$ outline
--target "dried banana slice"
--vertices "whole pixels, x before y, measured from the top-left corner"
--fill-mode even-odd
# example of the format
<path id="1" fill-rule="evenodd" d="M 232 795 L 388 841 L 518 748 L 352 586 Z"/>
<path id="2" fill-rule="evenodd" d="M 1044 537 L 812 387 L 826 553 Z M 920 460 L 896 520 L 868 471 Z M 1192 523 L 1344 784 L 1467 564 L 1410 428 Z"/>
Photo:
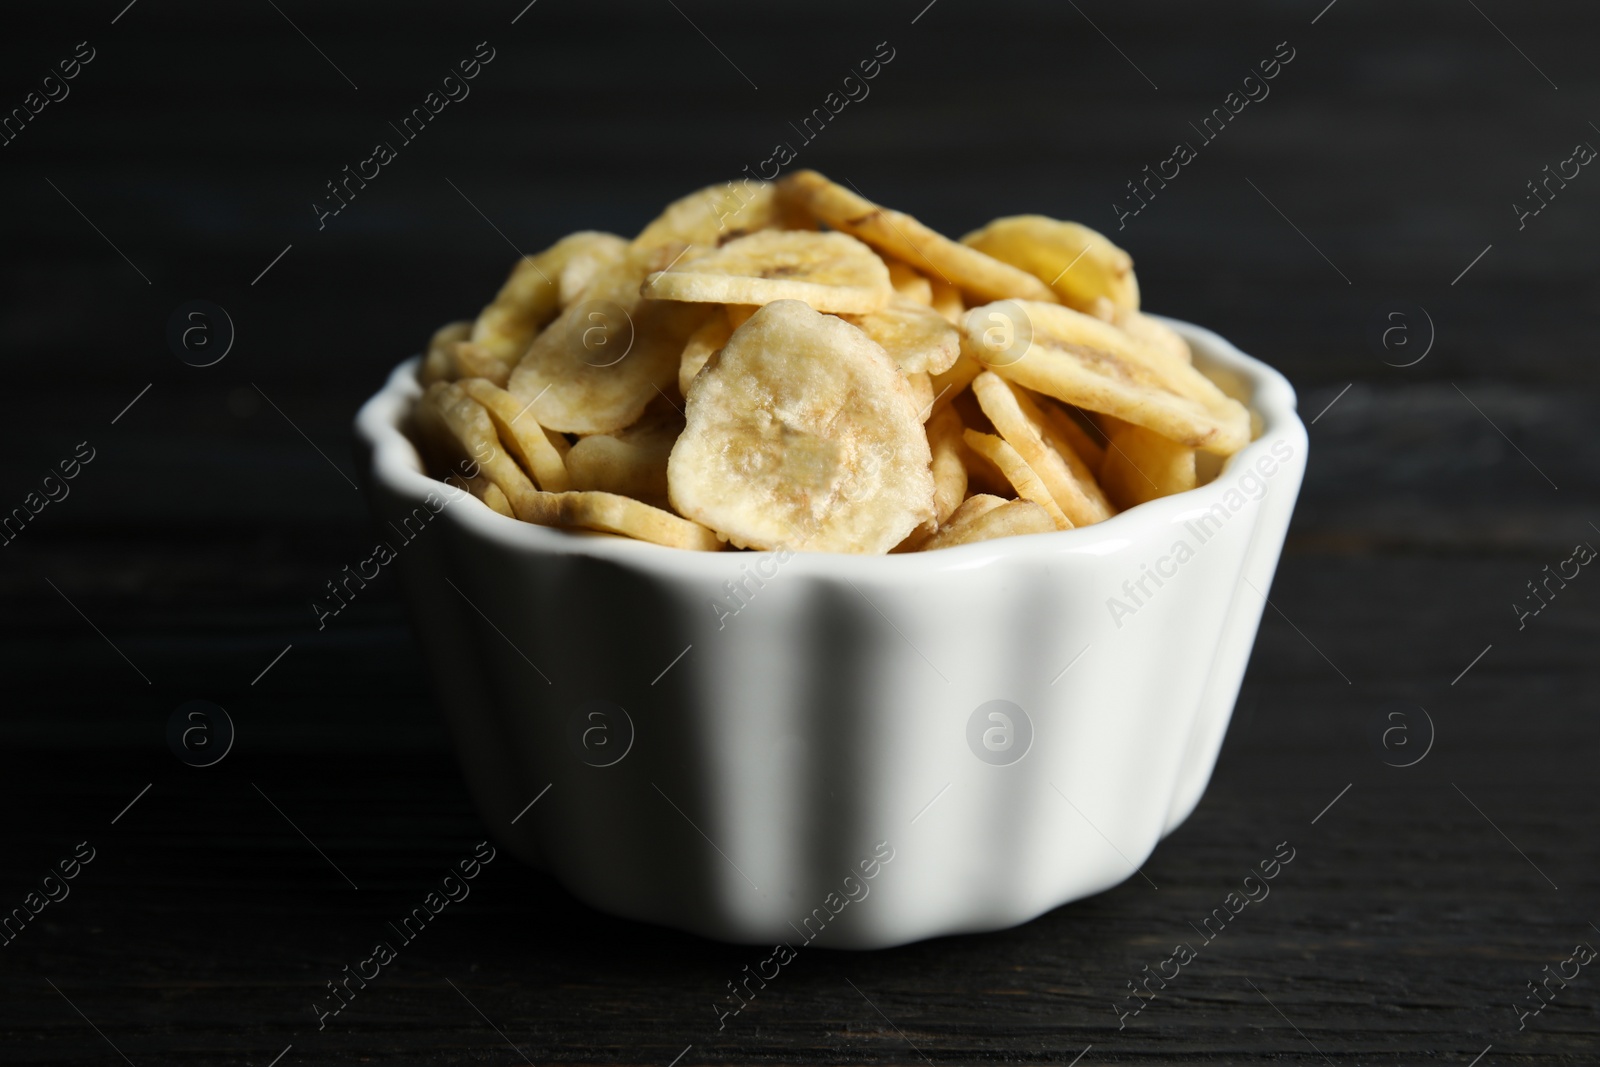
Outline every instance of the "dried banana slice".
<path id="1" fill-rule="evenodd" d="M 880 347 L 853 326 L 792 299 L 766 304 L 740 328 L 693 382 L 687 398 L 687 425 L 672 451 L 668 466 L 669 499 L 681 514 L 712 528 L 740 547 L 885 554 L 935 514 L 930 449 L 904 376 Z"/>
<path id="2" fill-rule="evenodd" d="M 1005 537 L 1036 533 L 1052 532 L 1057 528 L 1047 510 L 1030 500 L 1020 499 L 1005 501 L 997 497 L 980 495 L 969 499 L 945 527 L 923 545 L 923 550 L 933 550 Z M 971 505 L 971 511 L 962 512 Z"/>
<path id="3" fill-rule="evenodd" d="M 962 453 L 964 427 L 958 413 L 950 407 L 942 407 L 927 423 L 927 433 L 930 444 L 935 489 L 934 498 L 937 521 L 942 524 L 949 521 L 966 496 L 968 477 Z"/>
<path id="4" fill-rule="evenodd" d="M 1023 215 L 996 219 L 962 238 L 962 243 L 1030 273 L 1050 286 L 1062 304 L 1092 314 L 1098 297 L 1106 297 L 1116 310 L 1136 310 L 1139 305 L 1139 292 L 1131 256 L 1097 231 L 1082 225 L 1038 215 Z"/>
<path id="5" fill-rule="evenodd" d="M 687 396 L 692 381 L 712 355 L 726 343 L 735 328 L 726 315 L 712 315 L 687 340 L 680 356 L 678 379 L 680 395 Z"/>
<path id="6" fill-rule="evenodd" d="M 493 356 L 485 346 L 469 341 L 461 341 L 452 346 L 452 357 L 456 379 L 474 378 L 487 380 L 500 387 L 506 384 L 512 370 L 512 365 Z"/>
<path id="7" fill-rule="evenodd" d="M 652 502 L 666 502 L 666 463 L 671 445 L 659 452 L 652 452 L 627 443 L 610 435 L 590 435 L 579 442 L 569 455 L 573 485 L 577 489 L 609 492 Z"/>
<path id="8" fill-rule="evenodd" d="M 854 315 L 845 317 L 884 348 L 906 375 L 922 373 L 942 374 L 955 364 L 960 352 L 960 332 L 932 308 L 897 297 L 881 310 L 863 315 Z"/>
<path id="9" fill-rule="evenodd" d="M 898 296 L 913 303 L 930 306 L 933 300 L 933 289 L 929 279 L 899 260 L 887 260 L 886 264 L 889 270 L 891 282 Z"/>
<path id="10" fill-rule="evenodd" d="M 959 290 L 954 285 L 938 279 L 931 279 L 931 306 L 951 324 L 959 326 L 966 312 L 967 308 Z"/>
<path id="11" fill-rule="evenodd" d="M 960 352 L 955 363 L 946 371 L 932 376 L 937 405 L 943 406 L 953 402 L 967 389 L 973 379 L 984 369 L 984 365 L 975 355 L 976 349 L 963 333 Z"/>
<path id="12" fill-rule="evenodd" d="M 467 339 L 472 329 L 472 322 L 463 320 L 449 323 L 439 328 L 430 339 L 419 374 L 419 382 L 425 386 L 437 381 L 449 381 L 457 377 L 453 352 L 456 344 Z"/>
<path id="13" fill-rule="evenodd" d="M 606 492 L 546 492 L 535 489 L 521 468 L 500 447 L 489 413 L 457 383 L 438 383 L 430 387 L 417 411 L 424 434 L 460 455 L 476 460 L 482 475 L 502 492 L 516 518 L 540 525 L 587 528 L 624 535 L 672 547 L 715 551 L 723 547 L 720 539 L 709 529 L 639 500 Z"/>
<path id="14" fill-rule="evenodd" d="M 978 493 L 964 500 L 943 523 L 944 529 L 967 523 L 1007 503 L 1006 498 L 990 494 Z M 1051 529 L 1055 528 L 1052 522 Z"/>
<path id="15" fill-rule="evenodd" d="M 1106 436 L 1096 426 L 1093 433 L 1083 428 L 1067 409 L 1054 399 L 1030 392 L 1029 397 L 1042 414 L 1046 423 L 1056 438 L 1065 443 L 1078 455 L 1091 470 L 1098 471 L 1105 452 L 1103 442 Z"/>
<path id="16" fill-rule="evenodd" d="M 665 546 L 703 551 L 718 551 L 725 547 L 721 539 L 709 529 L 662 509 L 629 497 L 607 492 L 579 491 L 548 493 L 535 491 L 519 506 L 513 501 L 518 519 L 540 525 L 584 528 L 619 534 Z"/>
<path id="17" fill-rule="evenodd" d="M 959 414 L 950 406 L 940 406 L 925 425 L 932 458 L 931 468 L 934 479 L 934 516 L 917 528 L 893 551 L 899 553 L 920 550 L 959 507 L 966 496 L 968 487 L 968 461 L 974 457 L 962 438 L 964 427 Z"/>
<path id="18" fill-rule="evenodd" d="M 1003 439 L 1017 451 L 1039 477 L 1058 506 L 1075 527 L 1090 525 L 1110 517 L 1113 510 L 1089 468 L 1068 443 L 1059 439 L 1041 412 L 1026 395 L 991 371 L 985 371 L 973 380 L 972 389 L 981 407 Z"/>
<path id="19" fill-rule="evenodd" d="M 1161 497 L 1195 488 L 1197 481 L 1196 456 L 1195 451 L 1140 426 L 1107 417 L 1108 443 L 1100 469 L 1101 479 L 1109 496 L 1123 509 Z"/>
<path id="20" fill-rule="evenodd" d="M 507 498 L 497 485 L 480 475 L 468 479 L 455 473 L 443 479 L 449 484 L 471 493 L 492 510 L 507 517 L 515 517 Z"/>
<path id="21" fill-rule="evenodd" d="M 999 437 L 968 428 L 964 433 L 964 440 L 973 450 L 996 465 L 1021 498 L 1033 501 L 1044 508 L 1059 530 L 1071 529 L 1073 524 L 1056 502 L 1041 478 L 1014 447 Z"/>
<path id="22" fill-rule="evenodd" d="M 1032 274 L 943 236 L 909 215 L 873 204 L 858 194 L 835 183 L 815 171 L 802 170 L 780 181 L 784 193 L 832 228 L 854 236 L 921 271 L 986 300 L 1013 298 L 1055 301 L 1053 290 Z"/>
<path id="23" fill-rule="evenodd" d="M 575 250 L 561 267 L 557 279 L 559 307 L 565 308 L 581 297 L 583 292 L 604 267 L 617 263 L 627 255 L 630 243 L 620 237 L 605 233 L 596 233 L 591 240 Z"/>
<path id="24" fill-rule="evenodd" d="M 1112 321 L 1135 340 L 1154 348 L 1164 350 L 1173 358 L 1187 364 L 1192 364 L 1192 353 L 1186 341 L 1172 328 L 1156 318 L 1136 310 L 1118 311 Z"/>
<path id="25" fill-rule="evenodd" d="M 1222 455 L 1231 455 L 1250 441 L 1250 413 L 1191 366 L 1167 352 L 1140 344 L 1115 326 L 1058 304 L 1009 301 L 971 309 L 964 324 L 977 356 L 1002 377 L 1065 402 L 1133 422 L 1187 446 Z M 1026 336 L 1016 331 L 1018 315 L 1025 318 Z M 986 346 L 984 338 L 1006 338 L 1003 344 Z"/>
<path id="26" fill-rule="evenodd" d="M 917 373 L 904 376 L 910 388 L 919 421 L 924 422 L 931 416 L 934 407 L 935 397 L 931 377 L 925 373 Z"/>
<path id="27" fill-rule="evenodd" d="M 461 384 L 440 382 L 429 386 L 417 411 L 419 426 L 426 440 L 449 459 L 446 465 L 461 471 L 486 478 L 501 490 L 519 517 L 518 501 L 537 491 L 528 476 L 501 445 L 494 423 L 486 409 L 469 395 Z"/>
<path id="28" fill-rule="evenodd" d="M 637 423 L 612 435 L 591 435 L 583 438 L 570 449 L 565 461 L 573 489 L 604 491 L 634 497 L 664 506 L 667 500 L 667 461 L 674 444 L 684 426 L 683 416 L 664 400 L 658 400 Z"/>
<path id="29" fill-rule="evenodd" d="M 846 234 L 767 230 L 732 240 L 716 251 L 648 277 L 641 291 L 646 298 L 661 300 L 759 305 L 782 299 L 800 299 L 820 312 L 865 314 L 885 307 L 893 293 L 887 267 L 870 248 Z"/>
<path id="30" fill-rule="evenodd" d="M 546 432 L 528 411 L 527 406 L 518 402 L 514 396 L 485 379 L 464 379 L 459 384 L 465 393 L 484 407 L 496 429 L 500 440 L 515 456 L 541 489 L 554 492 L 564 491 L 572 486 L 562 455 Z"/>
<path id="31" fill-rule="evenodd" d="M 712 248 L 750 233 L 771 228 L 798 228 L 807 226 L 804 216 L 779 196 L 773 183 L 743 179 L 702 188 L 672 203 L 632 241 L 634 250 L 657 249 L 680 245 L 695 245 Z"/>
<path id="32" fill-rule="evenodd" d="M 488 355 L 509 365 L 514 365 L 538 333 L 559 311 L 561 304 L 560 278 L 564 267 L 576 256 L 593 253 L 596 249 L 612 246 L 621 239 L 611 234 L 592 231 L 582 231 L 566 236 L 549 248 L 533 256 L 520 259 L 492 302 L 481 311 L 469 339 L 482 347 Z"/>
<path id="33" fill-rule="evenodd" d="M 706 316 L 706 309 L 691 305 L 642 300 L 638 288 L 649 267 L 634 254 L 600 269 L 578 302 L 568 307 L 540 333 L 512 373 L 507 388 L 544 428 L 580 434 L 607 433 L 632 424 L 651 401 L 675 383 L 684 342 Z"/>

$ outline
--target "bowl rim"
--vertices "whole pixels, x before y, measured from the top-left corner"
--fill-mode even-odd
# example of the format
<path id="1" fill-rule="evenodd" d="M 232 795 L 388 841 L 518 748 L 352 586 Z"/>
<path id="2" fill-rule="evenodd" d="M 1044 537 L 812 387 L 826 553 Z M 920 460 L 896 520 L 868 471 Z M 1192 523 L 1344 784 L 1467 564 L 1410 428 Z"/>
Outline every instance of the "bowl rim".
<path id="1" fill-rule="evenodd" d="M 1254 465 L 1284 433 L 1301 443 L 1299 458 L 1304 463 L 1305 428 L 1297 414 L 1295 390 L 1281 373 L 1247 354 L 1211 330 L 1184 321 L 1152 315 L 1177 330 L 1193 346 L 1197 364 L 1213 364 L 1240 375 L 1252 392 L 1247 406 L 1261 419 L 1260 431 L 1245 448 L 1226 459 L 1217 475 L 1202 486 L 1132 507 L 1092 526 L 1003 538 L 931 551 L 878 555 L 796 551 L 783 563 L 784 573 L 891 582 L 914 582 L 937 574 L 981 568 L 1005 560 L 1042 560 L 1062 554 L 1102 555 L 1143 539 L 1146 535 L 1222 502 L 1229 472 Z M 542 526 L 498 514 L 474 497 L 464 496 L 443 510 L 469 534 L 525 552 L 587 557 L 675 578 L 699 578 L 718 583 L 735 576 L 752 558 L 772 553 L 732 551 L 710 552 L 682 549 L 624 537 Z M 362 405 L 355 419 L 355 432 L 371 449 L 369 472 L 372 482 L 420 506 L 429 492 L 439 494 L 441 483 L 423 472 L 420 454 L 400 428 L 413 402 L 423 391 L 416 374 L 422 356 L 414 355 L 394 368 L 382 388 Z"/>

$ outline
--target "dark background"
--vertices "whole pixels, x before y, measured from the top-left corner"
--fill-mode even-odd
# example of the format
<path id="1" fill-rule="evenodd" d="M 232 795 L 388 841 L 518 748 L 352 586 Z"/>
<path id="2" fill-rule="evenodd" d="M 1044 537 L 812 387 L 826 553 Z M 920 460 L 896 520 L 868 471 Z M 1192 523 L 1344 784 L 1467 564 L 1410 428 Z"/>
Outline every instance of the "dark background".
<path id="1" fill-rule="evenodd" d="M 98 857 L 0 956 L 0 1062 L 24 1064 L 270 1064 L 346 1063 L 485 1063 L 1014 1062 L 1097 1063 L 1592 1063 L 1600 1050 L 1600 972 L 1585 970 L 1519 1033 L 1515 1003 L 1580 940 L 1598 944 L 1595 685 L 1600 583 L 1587 569 L 1519 632 L 1512 603 L 1581 541 L 1596 542 L 1596 229 L 1600 177 L 1585 170 L 1519 231 L 1513 202 L 1582 140 L 1600 145 L 1593 5 L 1472 0 L 1184 4 L 893 2 L 535 2 L 434 4 L 95 2 L 8 9 L 0 19 L 0 108 L 10 109 L 83 39 L 97 56 L 0 156 L 5 404 L 0 409 L 0 508 L 10 510 L 85 439 L 97 457 L 0 555 L 3 601 L 0 909 L 9 910 L 83 839 Z M 1004 213 L 1041 212 L 1101 227 L 1135 255 L 1148 308 L 1207 325 L 1281 369 L 1299 389 L 1312 440 L 1308 478 L 1224 753 L 1206 799 L 1133 881 L 1014 930 L 869 954 L 807 953 L 720 1034 L 711 1005 L 756 953 L 598 916 L 507 856 L 322 1033 L 310 1004 L 483 835 L 445 742 L 391 578 L 377 583 L 320 634 L 309 605 L 327 579 L 371 549 L 348 433 L 355 407 L 441 322 L 474 314 L 514 259 L 580 227 L 633 234 L 669 199 L 759 163 L 780 139 L 796 143 L 799 159 L 956 235 Z M 1299 851 L 1274 888 L 1120 1033 L 1112 1003 L 1283 839 Z M 471 87 L 320 233 L 310 204 L 482 40 L 497 54 Z M 1295 60 L 1120 233 L 1111 204 L 1285 40 Z M 226 706 L 239 730 L 229 758 L 205 771 L 180 764 L 164 742 L 169 715 L 196 697 Z M 195 297 L 225 306 L 238 334 L 224 361 L 198 370 L 167 348 L 168 315 Z M 790 129 L 883 40 L 896 58 L 811 145 Z"/>

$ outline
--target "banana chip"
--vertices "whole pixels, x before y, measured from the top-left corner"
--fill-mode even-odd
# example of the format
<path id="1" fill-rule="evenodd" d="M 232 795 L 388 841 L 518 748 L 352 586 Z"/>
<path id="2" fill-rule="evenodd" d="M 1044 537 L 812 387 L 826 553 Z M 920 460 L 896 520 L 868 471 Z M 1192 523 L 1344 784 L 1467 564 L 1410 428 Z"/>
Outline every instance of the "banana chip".
<path id="1" fill-rule="evenodd" d="M 745 179 L 705 187 L 672 203 L 633 240 L 632 248 L 640 251 L 689 245 L 713 248 L 747 234 L 770 228 L 803 228 L 805 222 L 790 205 L 776 195 L 776 188 L 772 183 Z"/>
<path id="2" fill-rule="evenodd" d="M 574 250 L 561 268 L 557 277 L 558 301 L 560 307 L 565 308 L 581 297 L 583 292 L 604 267 L 616 264 L 628 254 L 629 242 L 612 234 L 594 233 L 590 240 Z"/>
<path id="3" fill-rule="evenodd" d="M 1195 451 L 1140 426 L 1114 419 L 1107 419 L 1108 445 L 1100 468 L 1101 478 L 1107 493 L 1123 509 L 1151 500 L 1196 487 L 1197 476 Z"/>
<path id="4" fill-rule="evenodd" d="M 685 427 L 685 417 L 682 408 L 664 395 L 651 404 L 640 419 L 615 435 L 622 440 L 649 447 L 664 444 L 668 450 Z"/>
<path id="5" fill-rule="evenodd" d="M 716 551 L 723 545 L 712 531 L 669 512 L 630 497 L 604 492 L 548 492 L 537 490 L 518 465 L 500 447 L 489 413 L 457 383 L 439 383 L 429 388 L 418 411 L 419 420 L 433 423 L 435 440 L 444 435 L 460 456 L 474 458 L 486 479 L 502 494 L 515 518 L 540 525 L 587 528 L 624 535 L 673 547 Z"/>
<path id="6" fill-rule="evenodd" d="M 931 377 L 925 373 L 917 373 L 904 376 L 911 391 L 919 422 L 926 422 L 931 415 L 935 404 L 935 396 Z"/>
<path id="7" fill-rule="evenodd" d="M 935 513 L 930 449 L 903 375 L 878 345 L 852 326 L 793 300 L 767 304 L 741 327 L 693 382 L 687 400 L 687 425 L 669 457 L 669 499 L 681 514 L 710 527 L 739 547 L 885 554 Z"/>
<path id="8" fill-rule="evenodd" d="M 1186 364 L 1192 364 L 1192 353 L 1186 341 L 1174 330 L 1159 320 L 1137 310 L 1119 311 L 1112 321 L 1136 341 L 1165 352 L 1172 358 Z"/>
<path id="9" fill-rule="evenodd" d="M 999 437 L 968 428 L 964 433 L 964 440 L 973 450 L 996 465 L 1021 498 L 1033 501 L 1045 510 L 1059 530 L 1071 529 L 1074 525 L 1058 505 L 1040 477 L 1014 447 Z"/>
<path id="10" fill-rule="evenodd" d="M 930 305 L 951 324 L 959 326 L 964 318 L 967 309 L 960 292 L 953 284 L 937 279 L 930 279 L 931 297 Z"/>
<path id="11" fill-rule="evenodd" d="M 957 448 L 965 469 L 967 478 L 967 493 L 972 494 L 994 495 L 1009 498 L 1016 494 L 1015 488 L 997 464 L 973 448 L 965 439 L 965 431 L 971 427 L 981 433 L 988 431 L 984 428 L 972 427 L 965 412 L 960 411 L 961 404 L 952 408 L 962 421 L 962 435 Z M 983 426 L 992 429 L 985 419 L 981 419 Z M 970 393 L 964 393 L 963 398 L 972 399 Z"/>
<path id="12" fill-rule="evenodd" d="M 546 438 L 564 460 L 572 445 L 566 435 L 547 428 L 543 429 Z"/>
<path id="13" fill-rule="evenodd" d="M 964 427 L 959 414 L 950 406 L 941 406 L 926 424 L 932 459 L 931 468 L 934 479 L 934 516 L 916 529 L 892 551 L 899 553 L 919 550 L 961 506 L 968 490 L 968 463 L 978 459 L 962 439 Z"/>
<path id="14" fill-rule="evenodd" d="M 528 412 L 526 405 L 519 404 L 514 396 L 485 379 L 464 379 L 459 384 L 463 391 L 485 409 L 496 429 L 500 440 L 513 454 L 540 489 L 548 491 L 564 491 L 570 487 L 570 480 L 563 456 L 546 432 Z"/>
<path id="15" fill-rule="evenodd" d="M 726 315 L 713 315 L 704 322 L 687 340 L 680 356 L 678 382 L 680 395 L 687 396 L 692 381 L 713 354 L 725 344 L 735 328 Z"/>
<path id="16" fill-rule="evenodd" d="M 458 474 L 452 474 L 444 480 L 448 483 L 469 492 L 497 513 L 509 517 L 515 517 L 507 498 L 497 485 L 480 475 L 469 478 L 465 478 Z"/>
<path id="17" fill-rule="evenodd" d="M 1167 353 L 1139 344 L 1117 327 L 1058 304 L 1015 301 L 972 309 L 966 319 L 967 336 L 977 339 L 996 332 L 991 325 L 996 315 L 1009 322 L 1020 308 L 1032 338 L 1019 338 L 996 349 L 977 344 L 975 353 L 1002 377 L 1068 403 L 1133 422 L 1186 445 L 1224 456 L 1236 452 L 1250 441 L 1250 419 L 1247 410 L 1189 365 Z"/>
<path id="18" fill-rule="evenodd" d="M 979 493 L 965 499 L 944 522 L 941 528 L 948 529 L 964 525 L 1009 502 L 1006 498 L 991 494 Z"/>
<path id="19" fill-rule="evenodd" d="M 474 378 L 488 380 L 497 386 L 504 387 L 512 370 L 512 365 L 492 355 L 485 346 L 468 340 L 454 344 L 451 352 L 456 379 Z"/>
<path id="20" fill-rule="evenodd" d="M 1081 425 L 1067 410 L 1053 399 L 1034 393 L 1029 396 L 1034 402 L 1054 436 L 1073 450 L 1091 470 L 1098 470 L 1104 456 L 1103 435 L 1096 426 L 1095 433 L 1100 435 L 1100 441 Z"/>
<path id="21" fill-rule="evenodd" d="M 689 305 L 643 300 L 637 292 L 648 266 L 633 254 L 600 269 L 580 300 L 566 309 L 540 333 L 512 373 L 507 389 L 530 410 L 539 425 L 562 432 L 587 434 L 611 432 L 633 423 L 653 399 L 676 381 L 685 340 L 704 318 L 706 310 Z"/>
<path id="22" fill-rule="evenodd" d="M 711 530 L 666 511 L 630 497 L 607 492 L 577 491 L 554 493 L 534 491 L 520 502 L 513 500 L 517 518 L 527 522 L 548 526 L 584 528 L 623 535 L 665 546 L 703 551 L 719 551 L 725 545 Z"/>
<path id="23" fill-rule="evenodd" d="M 658 400 L 637 423 L 613 435 L 590 435 L 573 445 L 565 460 L 573 489 L 603 491 L 634 497 L 653 504 L 665 505 L 667 501 L 667 461 L 674 444 L 684 426 L 684 418 L 664 400 Z"/>
<path id="24" fill-rule="evenodd" d="M 1065 441 L 1060 440 L 1030 398 L 992 372 L 986 371 L 973 380 L 972 388 L 984 412 L 995 426 L 1001 438 L 1015 449 L 1038 476 L 1057 505 L 1075 527 L 1090 525 L 1110 517 L 1112 509 L 1088 466 Z"/>
<path id="25" fill-rule="evenodd" d="M 1018 298 L 1049 302 L 1056 299 L 1052 290 L 1035 276 L 976 250 L 953 241 L 906 214 L 878 206 L 816 172 L 803 169 L 780 182 L 786 193 L 821 221 L 839 231 L 850 234 L 923 272 L 987 300 Z"/>
<path id="26" fill-rule="evenodd" d="M 514 364 L 523 354 L 536 335 L 558 312 L 561 298 L 560 279 L 564 267 L 574 257 L 621 240 L 614 235 L 591 231 L 580 231 L 563 238 L 545 251 L 519 260 L 493 301 L 482 310 L 472 329 L 470 340 L 482 346 L 488 355 L 507 364 Z"/>
<path id="27" fill-rule="evenodd" d="M 930 443 L 935 488 L 934 492 L 935 518 L 939 524 L 947 523 L 966 497 L 968 478 L 962 455 L 964 427 L 959 416 L 952 408 L 943 407 L 927 422 L 927 432 Z"/>
<path id="28" fill-rule="evenodd" d="M 718 250 L 677 267 L 648 275 L 641 292 L 647 299 L 757 305 L 783 299 L 801 300 L 820 311 L 839 313 L 868 313 L 885 307 L 893 293 L 886 265 L 865 245 L 846 234 L 772 230 L 755 233 L 731 241 Z"/>
<path id="29" fill-rule="evenodd" d="M 420 382 L 425 386 L 437 381 L 449 381 L 457 377 L 453 352 L 456 344 L 466 340 L 472 329 L 472 322 L 463 320 L 447 324 L 436 331 L 430 339 L 419 375 Z"/>
<path id="30" fill-rule="evenodd" d="M 882 347 L 907 375 L 923 373 L 939 374 L 951 369 L 960 353 L 960 333 L 937 312 L 929 307 L 897 298 L 880 310 L 869 314 L 846 316 L 846 320 L 854 324 Z"/>
<path id="31" fill-rule="evenodd" d="M 933 300 L 933 290 L 930 280 L 899 260 L 890 260 L 885 263 L 889 270 L 891 283 L 898 296 L 913 303 L 929 306 Z"/>
<path id="32" fill-rule="evenodd" d="M 1057 527 L 1046 509 L 1028 499 L 1004 500 L 996 496 L 978 495 L 967 500 L 946 525 L 923 545 L 923 550 L 933 550 L 1005 537 L 1054 531 Z"/>
<path id="33" fill-rule="evenodd" d="M 1097 298 L 1105 297 L 1115 310 L 1136 310 L 1139 305 L 1139 293 L 1131 256 L 1100 233 L 1077 223 L 1061 221 L 1038 215 L 1024 215 L 996 219 L 962 238 L 962 243 L 1027 272 L 1046 283 L 1064 305 L 1093 314 Z"/>
<path id="34" fill-rule="evenodd" d="M 570 471 L 574 488 L 582 490 L 595 490 L 614 493 L 652 502 L 665 502 L 667 498 L 667 460 L 671 445 L 658 452 L 641 448 L 609 435 L 592 435 L 582 439 L 569 454 Z"/>
<path id="35" fill-rule="evenodd" d="M 518 500 L 536 492 L 528 476 L 502 447 L 494 424 L 487 410 L 459 384 L 454 382 L 432 384 L 425 393 L 417 414 L 426 436 L 430 437 L 444 453 L 453 459 L 458 470 L 461 461 L 469 461 L 475 465 L 480 475 L 495 484 L 504 494 L 519 518 Z"/>
<path id="36" fill-rule="evenodd" d="M 961 340 L 961 348 L 957 360 L 947 371 L 933 375 L 932 380 L 937 404 L 941 405 L 951 403 L 967 389 L 973 379 L 984 369 L 984 364 L 974 355 L 975 349 L 963 333 Z"/>

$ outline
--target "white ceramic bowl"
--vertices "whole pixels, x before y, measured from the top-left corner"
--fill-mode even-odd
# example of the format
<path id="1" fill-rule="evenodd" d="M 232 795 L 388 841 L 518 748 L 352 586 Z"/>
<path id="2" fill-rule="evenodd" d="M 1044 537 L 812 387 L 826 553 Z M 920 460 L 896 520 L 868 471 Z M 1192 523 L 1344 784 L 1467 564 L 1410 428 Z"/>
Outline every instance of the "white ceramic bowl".
<path id="1" fill-rule="evenodd" d="M 417 629 L 476 804 L 498 840 L 596 909 L 734 942 L 866 948 L 1011 926 L 1124 881 L 1195 807 L 1212 771 L 1244 671 L 1305 467 L 1307 439 L 1287 380 L 1209 331 L 1173 321 L 1194 348 L 1196 363 L 1254 410 L 1261 434 L 1205 486 L 1131 509 L 1095 526 L 906 555 L 700 553 L 522 524 L 424 476 L 416 450 L 400 430 L 418 389 L 415 358 L 401 365 L 356 418 L 372 507 L 393 548 Z"/>

